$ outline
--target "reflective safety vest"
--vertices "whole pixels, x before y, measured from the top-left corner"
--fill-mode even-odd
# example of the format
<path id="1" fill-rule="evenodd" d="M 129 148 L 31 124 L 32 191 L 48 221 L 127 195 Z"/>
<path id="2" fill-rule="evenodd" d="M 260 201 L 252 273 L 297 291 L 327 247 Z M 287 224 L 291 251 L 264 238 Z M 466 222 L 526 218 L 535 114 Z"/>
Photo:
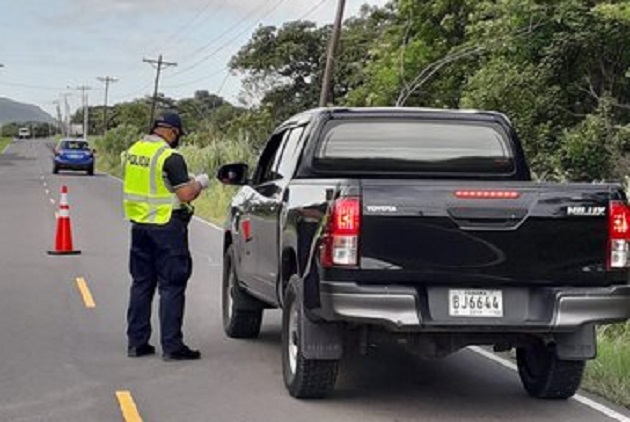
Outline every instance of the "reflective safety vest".
<path id="1" fill-rule="evenodd" d="M 180 207 L 180 202 L 165 181 L 163 173 L 164 164 L 167 158 L 176 153 L 165 141 L 160 138 L 149 136 L 137 142 L 128 150 L 123 159 L 124 181 L 124 207 L 126 218 L 132 222 L 161 225 L 167 224 L 170 220 L 174 209 Z"/>

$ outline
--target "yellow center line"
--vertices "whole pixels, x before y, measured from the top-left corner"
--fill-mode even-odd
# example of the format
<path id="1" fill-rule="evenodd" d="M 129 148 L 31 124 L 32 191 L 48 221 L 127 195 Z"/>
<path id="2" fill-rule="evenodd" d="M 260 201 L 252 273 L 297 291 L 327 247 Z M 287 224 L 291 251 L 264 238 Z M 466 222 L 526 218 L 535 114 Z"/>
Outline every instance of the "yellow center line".
<path id="1" fill-rule="evenodd" d="M 82 296 L 84 303 L 87 308 L 95 308 L 96 304 L 95 303 L 92 295 L 87 285 L 86 280 L 82 277 L 77 277 L 76 280 L 77 286 Z"/>
<path id="2" fill-rule="evenodd" d="M 136 405 L 130 392 L 128 391 L 116 391 L 116 396 L 125 422 L 142 422 L 142 419 L 139 413 Z"/>

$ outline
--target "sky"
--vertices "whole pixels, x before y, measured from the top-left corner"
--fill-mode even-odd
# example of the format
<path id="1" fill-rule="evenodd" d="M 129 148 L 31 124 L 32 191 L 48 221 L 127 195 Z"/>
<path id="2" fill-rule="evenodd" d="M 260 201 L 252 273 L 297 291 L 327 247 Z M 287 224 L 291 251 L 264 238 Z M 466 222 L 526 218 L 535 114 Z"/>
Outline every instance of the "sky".
<path id="1" fill-rule="evenodd" d="M 154 59 L 162 53 L 165 61 L 178 63 L 164 70 L 160 89 L 165 95 L 176 98 L 190 97 L 197 89 L 206 89 L 236 103 L 241 88 L 240 75 L 231 75 L 227 68 L 229 60 L 249 38 L 258 25 L 279 25 L 289 20 L 307 19 L 322 23 L 333 22 L 337 2 L 333 0 L 22 0 L 0 0 L 0 65 L 0 96 L 37 105 L 54 115 L 55 103 L 66 93 L 72 110 L 81 105 L 81 94 L 76 88 L 84 85 L 92 87 L 88 94 L 90 104 L 102 104 L 104 100 L 104 85 L 97 77 L 112 76 L 119 80 L 110 86 L 109 104 L 133 99 L 152 93 L 155 71 L 143 58 Z M 387 0 L 347 0 L 346 17 L 357 14 L 363 4 L 383 5 Z"/>

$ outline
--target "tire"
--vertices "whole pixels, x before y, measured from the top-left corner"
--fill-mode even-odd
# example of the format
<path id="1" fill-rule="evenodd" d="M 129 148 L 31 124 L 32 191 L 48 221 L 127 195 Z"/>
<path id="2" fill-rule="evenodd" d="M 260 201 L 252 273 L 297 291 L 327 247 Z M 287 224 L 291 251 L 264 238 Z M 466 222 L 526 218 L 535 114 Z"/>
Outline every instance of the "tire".
<path id="1" fill-rule="evenodd" d="M 233 257 L 232 246 L 230 246 L 226 252 L 224 257 L 223 274 L 222 297 L 222 313 L 224 330 L 227 336 L 231 338 L 242 339 L 249 339 L 258 337 L 261 327 L 263 311 L 263 304 L 258 305 L 258 300 L 245 293 L 239 285 L 233 263 Z"/>
<path id="2" fill-rule="evenodd" d="M 282 356 L 283 376 L 286 387 L 291 396 L 302 399 L 313 398 L 322 398 L 328 395 L 334 388 L 338 372 L 339 360 L 318 360 L 305 358 L 300 348 L 301 320 L 304 316 L 302 310 L 302 300 L 300 292 L 300 281 L 297 276 L 293 276 L 290 281 L 285 293 L 282 320 Z"/>
<path id="3" fill-rule="evenodd" d="M 87 173 L 89 176 L 93 176 L 94 174 L 94 167 L 90 167 L 87 171 Z"/>
<path id="4" fill-rule="evenodd" d="M 518 348 L 516 353 L 518 370 L 521 381 L 525 389 L 530 396 L 543 399 L 567 399 L 573 396 L 580 386 L 585 366 L 585 360 L 578 360 L 572 361 L 558 359 L 554 345 L 546 345 L 540 340 L 527 347 Z"/>
<path id="5" fill-rule="evenodd" d="M 57 174 L 59 173 L 59 169 L 58 166 L 54 165 L 53 168 L 52 172 L 54 173 L 52 174 Z"/>

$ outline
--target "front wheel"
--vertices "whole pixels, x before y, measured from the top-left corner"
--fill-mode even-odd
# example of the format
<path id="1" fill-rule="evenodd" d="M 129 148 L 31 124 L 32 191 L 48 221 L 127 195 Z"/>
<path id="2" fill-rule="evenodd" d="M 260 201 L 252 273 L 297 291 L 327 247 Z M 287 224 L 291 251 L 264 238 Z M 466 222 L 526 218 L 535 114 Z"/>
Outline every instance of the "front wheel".
<path id="1" fill-rule="evenodd" d="M 559 360 L 554 346 L 545 344 L 539 340 L 526 347 L 517 348 L 516 355 L 519 375 L 526 391 L 533 397 L 547 399 L 566 399 L 572 397 L 580 386 L 585 366 L 585 360 Z"/>
<path id="2" fill-rule="evenodd" d="M 57 174 L 59 173 L 59 169 L 57 165 L 54 165 L 53 168 L 52 172 L 54 173 L 52 174 Z"/>
<path id="3" fill-rule="evenodd" d="M 283 376 L 285 385 L 291 396 L 298 398 L 323 398 L 333 390 L 336 381 L 338 370 L 338 360 L 326 360 L 306 359 L 301 348 L 302 323 L 301 319 L 306 317 L 303 312 L 300 290 L 300 280 L 297 276 L 293 276 L 290 281 L 285 293 L 282 320 L 282 356 Z"/>
<path id="4" fill-rule="evenodd" d="M 229 338 L 245 339 L 258 337 L 261 327 L 263 311 L 263 305 L 259 303 L 256 299 L 247 294 L 239 285 L 234 266 L 234 261 L 232 247 L 231 245 L 227 250 L 224 257 L 222 295 L 222 314 L 224 331 Z"/>
<path id="5" fill-rule="evenodd" d="M 93 176 L 94 174 L 94 168 L 93 166 L 89 168 L 88 167 L 87 173 L 89 176 Z"/>

